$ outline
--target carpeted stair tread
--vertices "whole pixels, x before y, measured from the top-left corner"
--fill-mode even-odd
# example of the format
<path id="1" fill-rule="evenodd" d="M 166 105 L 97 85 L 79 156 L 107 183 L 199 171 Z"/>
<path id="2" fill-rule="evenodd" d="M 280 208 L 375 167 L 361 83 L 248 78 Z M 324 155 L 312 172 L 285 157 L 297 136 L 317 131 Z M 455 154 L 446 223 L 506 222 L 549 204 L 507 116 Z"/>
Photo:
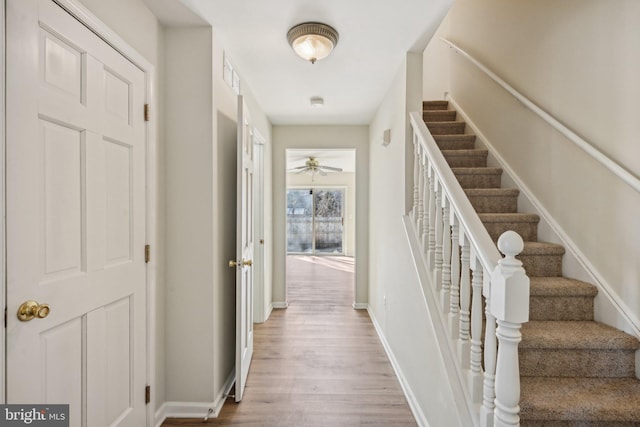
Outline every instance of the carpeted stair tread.
<path id="1" fill-rule="evenodd" d="M 535 222 L 535 223 L 539 222 L 540 217 L 536 214 L 524 213 L 519 213 L 482 213 L 478 214 L 478 215 L 483 223 L 500 222 Z"/>
<path id="2" fill-rule="evenodd" d="M 455 134 L 451 135 L 433 135 L 434 139 L 441 150 L 471 149 L 475 147 L 476 136 L 472 134 Z"/>
<path id="3" fill-rule="evenodd" d="M 448 110 L 442 109 L 444 110 L 429 110 L 423 111 L 423 121 L 427 122 L 455 121 L 457 114 L 455 110 Z"/>
<path id="4" fill-rule="evenodd" d="M 640 381 L 632 378 L 588 378 L 524 377 L 521 380 L 521 388 L 520 415 L 523 427 L 534 421 L 567 421 L 573 426 L 607 426 L 616 423 L 626 423 L 637 426 L 640 421 Z"/>
<path id="5" fill-rule="evenodd" d="M 592 321 L 594 317 L 594 299 L 598 292 L 594 285 L 573 279 L 562 277 L 530 277 L 530 302 L 529 321 Z"/>
<path id="6" fill-rule="evenodd" d="M 598 292 L 597 288 L 591 284 L 577 280 L 563 277 L 530 277 L 530 296 L 542 296 L 555 297 L 572 296 L 595 297 Z"/>
<path id="7" fill-rule="evenodd" d="M 502 168 L 478 167 L 464 167 L 462 168 L 451 168 L 458 181 L 463 189 L 470 188 L 499 188 L 501 185 Z"/>
<path id="8" fill-rule="evenodd" d="M 520 255 L 564 255 L 566 249 L 561 245 L 557 244 L 548 242 L 540 242 L 524 241 L 524 248 Z"/>
<path id="9" fill-rule="evenodd" d="M 512 230 L 518 233 L 524 241 L 537 241 L 537 226 L 539 222 L 539 216 L 535 214 L 521 213 L 479 213 L 478 216 L 494 241 L 495 241 L 506 231 Z"/>
<path id="10" fill-rule="evenodd" d="M 462 149 L 460 150 L 441 150 L 446 160 L 450 167 L 487 167 L 487 161 L 488 151 L 479 149 Z"/>
<path id="11" fill-rule="evenodd" d="M 519 190 L 514 188 L 476 188 L 472 189 L 463 189 L 477 213 L 516 213 L 517 209 Z"/>
<path id="12" fill-rule="evenodd" d="M 476 196 L 518 196 L 520 192 L 517 188 L 480 188 L 476 189 L 464 189 L 464 191 L 469 197 Z"/>
<path id="13" fill-rule="evenodd" d="M 636 350 L 640 348 L 640 344 L 636 338 L 610 326 L 598 322 L 588 321 L 532 321 L 523 324 L 521 332 L 523 337 L 519 347 L 523 349 L 532 348 L 561 349 L 604 349 L 611 350 L 615 349 L 630 350 Z"/>
<path id="14" fill-rule="evenodd" d="M 433 100 L 429 101 L 423 101 L 423 111 L 426 110 L 446 110 L 448 107 L 448 101 L 444 100 Z"/>
<path id="15" fill-rule="evenodd" d="M 439 121 L 437 122 L 425 122 L 432 135 L 457 134 L 465 134 L 466 123 L 461 121 Z"/>

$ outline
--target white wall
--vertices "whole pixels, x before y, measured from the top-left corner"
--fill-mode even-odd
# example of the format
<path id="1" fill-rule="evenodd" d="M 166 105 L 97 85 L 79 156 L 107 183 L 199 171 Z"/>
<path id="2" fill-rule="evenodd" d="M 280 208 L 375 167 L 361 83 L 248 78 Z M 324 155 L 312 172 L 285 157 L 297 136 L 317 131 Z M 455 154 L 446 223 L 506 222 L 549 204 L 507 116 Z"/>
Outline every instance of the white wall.
<path id="1" fill-rule="evenodd" d="M 214 294 L 213 284 L 215 269 L 213 265 L 214 253 L 213 243 L 214 237 L 214 122 L 212 67 L 213 37 L 211 27 L 193 28 L 168 28 L 165 35 L 166 45 L 166 116 L 171 119 L 166 122 L 166 257 L 166 399 L 170 401 L 191 402 L 210 402 L 214 401 L 213 370 L 214 336 L 213 332 L 214 316 L 219 313 L 213 308 Z"/>
<path id="2" fill-rule="evenodd" d="M 318 174 L 313 177 L 309 174 L 303 174 L 287 173 L 287 187 L 316 188 L 330 188 L 339 187 L 345 190 L 343 211 L 344 225 L 343 249 L 346 256 L 355 256 L 355 241 L 356 207 L 355 199 L 356 191 L 356 175 L 352 172 L 342 172 L 338 173 L 327 173 L 326 177 Z"/>
<path id="3" fill-rule="evenodd" d="M 395 77 L 394 81 L 370 126 L 370 163 L 372 171 L 370 185 L 370 232 L 369 311 L 384 336 L 415 401 L 431 426 L 448 426 L 461 425 L 441 354 L 438 350 L 436 338 L 412 258 L 402 220 L 405 211 L 405 171 L 413 165 L 407 165 L 406 147 L 411 144 L 411 139 L 407 140 L 407 112 L 420 110 L 422 56 L 410 53 Z M 391 129 L 392 142 L 386 147 L 382 146 L 382 134 L 385 129 Z"/>
<path id="4" fill-rule="evenodd" d="M 640 112 L 640 28 L 637 18 L 640 14 L 640 3 L 633 0 L 621 0 L 613 5 L 605 0 L 574 0 L 559 2 L 530 0 L 515 2 L 504 0 L 457 0 L 449 15 L 448 37 L 529 98 L 636 176 L 640 176 L 640 149 L 637 140 Z M 596 314 L 599 319 L 629 331 L 626 319 L 618 315 L 605 296 L 608 291 L 615 302 L 626 310 L 638 333 L 640 326 L 640 224 L 637 218 L 640 211 L 640 195 L 618 179 L 513 99 L 459 55 L 450 54 L 450 93 L 498 150 L 581 254 L 592 274 L 601 278 Z M 593 277 L 584 273 L 579 263 L 565 262 L 565 274 L 591 281 Z M 553 241 L 558 240 L 549 227 L 543 228 L 539 238 Z"/>
<path id="5" fill-rule="evenodd" d="M 355 249 L 356 281 L 355 303 L 366 304 L 368 295 L 367 287 L 368 279 L 368 251 L 369 241 L 368 237 L 369 187 L 369 165 L 368 126 L 274 126 L 273 131 L 273 229 L 274 237 L 273 258 L 273 301 L 277 306 L 286 303 L 285 273 L 286 259 L 286 148 L 341 149 L 347 148 L 356 150 L 356 194 Z"/>

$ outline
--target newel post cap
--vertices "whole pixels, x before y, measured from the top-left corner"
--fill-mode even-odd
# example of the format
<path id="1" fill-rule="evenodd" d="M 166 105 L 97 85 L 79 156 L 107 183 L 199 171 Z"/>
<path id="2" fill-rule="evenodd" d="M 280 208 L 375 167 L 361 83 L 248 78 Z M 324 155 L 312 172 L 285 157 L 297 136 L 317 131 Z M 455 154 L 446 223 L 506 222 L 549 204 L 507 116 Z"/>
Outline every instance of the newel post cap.
<path id="1" fill-rule="evenodd" d="M 514 258 L 524 249 L 524 243 L 521 237 L 514 231 L 507 231 L 500 236 L 498 243 L 498 248 L 505 256 L 495 268 L 491 276 L 491 312 L 496 319 L 514 323 L 526 323 L 529 319 L 529 304 L 530 282 L 522 266 L 522 262 Z"/>

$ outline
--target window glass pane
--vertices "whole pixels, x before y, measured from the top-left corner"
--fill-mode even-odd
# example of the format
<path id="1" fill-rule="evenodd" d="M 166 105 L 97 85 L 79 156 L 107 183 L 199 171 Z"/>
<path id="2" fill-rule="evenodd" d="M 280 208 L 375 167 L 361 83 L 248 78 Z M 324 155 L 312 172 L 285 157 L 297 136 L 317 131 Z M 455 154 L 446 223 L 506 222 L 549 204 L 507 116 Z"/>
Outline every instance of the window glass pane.
<path id="1" fill-rule="evenodd" d="M 315 219 L 315 246 L 316 252 L 342 254 L 343 220 L 342 210 L 343 202 L 343 190 L 314 190 Z"/>
<path id="2" fill-rule="evenodd" d="M 312 236 L 312 227 L 313 229 L 312 218 L 313 211 L 312 202 L 312 196 L 309 189 L 303 190 L 291 189 L 287 191 L 287 251 L 294 253 L 313 253 Z"/>

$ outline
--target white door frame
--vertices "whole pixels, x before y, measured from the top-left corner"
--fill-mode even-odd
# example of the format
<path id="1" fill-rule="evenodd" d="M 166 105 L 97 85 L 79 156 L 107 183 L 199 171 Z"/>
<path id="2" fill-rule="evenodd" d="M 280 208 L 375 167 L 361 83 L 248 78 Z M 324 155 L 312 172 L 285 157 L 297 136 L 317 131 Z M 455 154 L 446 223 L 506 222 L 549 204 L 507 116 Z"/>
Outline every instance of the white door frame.
<path id="1" fill-rule="evenodd" d="M 5 164 L 5 136 L 6 132 L 5 127 L 6 114 L 5 107 L 6 100 L 5 85 L 5 37 L 6 32 L 5 25 L 5 0 L 0 0 L 0 272 L 1 276 L 0 285 L 0 307 L 4 308 L 6 316 L 7 312 L 5 297 L 6 293 L 6 271 L 5 262 L 6 256 L 5 252 L 6 248 L 5 224 L 6 212 L 5 177 L 6 179 Z M 1 327 L 0 332 L 0 403 L 6 404 L 6 327 Z"/>
<path id="2" fill-rule="evenodd" d="M 254 213 L 253 217 L 254 221 L 254 273 L 253 278 L 254 296 L 254 304 L 253 310 L 255 323 L 262 323 L 266 321 L 265 303 L 264 299 L 265 269 L 265 243 L 264 239 L 265 229 L 265 220 L 264 209 L 265 203 L 264 172 L 264 156 L 265 140 L 254 126 L 253 136 L 254 142 Z"/>
<path id="3" fill-rule="evenodd" d="M 145 103 L 150 106 L 151 115 L 146 124 L 146 240 L 153 250 L 157 247 L 157 205 L 158 201 L 157 171 L 158 163 L 157 130 L 158 123 L 154 114 L 158 110 L 156 97 L 153 88 L 156 83 L 156 71 L 153 65 L 105 24 L 75 0 L 53 0 L 144 72 L 145 78 Z M 6 246 L 5 225 L 6 203 L 5 187 L 6 171 L 4 154 L 6 144 L 5 137 L 6 103 L 5 84 L 6 39 L 5 16 L 6 0 L 0 0 L 0 169 L 0 272 L 2 276 L 0 283 L 0 306 L 6 308 L 6 269 L 5 260 Z M 156 359 L 155 352 L 157 257 L 153 256 L 146 269 L 147 305 L 146 309 L 147 325 L 147 383 L 152 388 L 152 399 L 147 408 L 147 425 L 150 426 L 154 420 L 155 407 L 153 398 L 155 386 L 155 367 Z M 5 328 L 0 328 L 0 402 L 6 403 L 6 343 Z"/>

